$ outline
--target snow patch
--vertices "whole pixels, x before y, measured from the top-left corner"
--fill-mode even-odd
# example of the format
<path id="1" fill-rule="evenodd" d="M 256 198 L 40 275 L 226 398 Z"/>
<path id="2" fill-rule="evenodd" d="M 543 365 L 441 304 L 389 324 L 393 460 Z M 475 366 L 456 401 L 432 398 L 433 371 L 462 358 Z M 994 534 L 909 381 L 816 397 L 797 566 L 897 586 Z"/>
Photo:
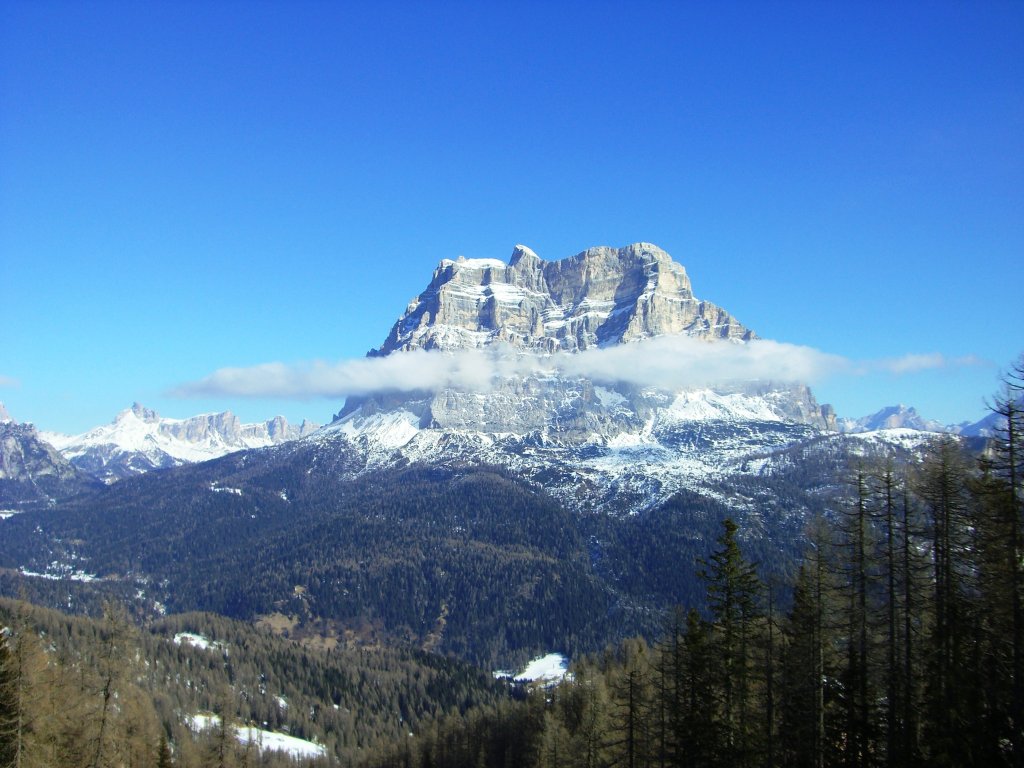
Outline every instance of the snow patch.
<path id="1" fill-rule="evenodd" d="M 46 573 L 35 572 L 19 566 L 19 573 L 23 576 L 53 580 L 67 580 L 85 582 L 90 582 L 99 580 L 95 574 L 90 574 L 78 569 L 73 569 L 69 566 L 56 563 L 52 563 Z"/>
<path id="2" fill-rule="evenodd" d="M 603 407 L 608 408 L 619 406 L 623 406 L 628 404 L 628 399 L 618 392 L 599 386 L 594 386 L 594 392 L 595 396 Z"/>
<path id="3" fill-rule="evenodd" d="M 556 683 L 564 679 L 571 678 L 568 668 L 569 663 L 567 657 L 559 653 L 550 653 L 544 656 L 538 657 L 529 662 L 518 674 L 500 670 L 492 672 L 495 678 L 512 678 L 517 682 L 541 682 L 549 684 Z"/>
<path id="4" fill-rule="evenodd" d="M 227 493 L 240 496 L 244 494 L 240 488 L 225 487 L 221 487 L 216 483 L 211 483 L 208 488 L 215 493 Z"/>
<path id="5" fill-rule="evenodd" d="M 351 439 L 364 435 L 379 446 L 391 449 L 403 447 L 419 433 L 419 419 L 415 414 L 405 410 L 383 413 L 376 413 L 369 416 L 363 416 L 357 412 L 330 429 L 338 431 Z"/>
<path id="6" fill-rule="evenodd" d="M 253 744 L 259 752 L 267 751 L 284 752 L 294 759 L 303 759 L 323 757 L 327 755 L 326 747 L 321 744 L 288 735 L 247 726 L 233 726 L 235 737 L 240 744 Z M 196 733 L 218 726 L 221 719 L 215 715 L 196 714 L 186 717 L 187 725 Z"/>
<path id="7" fill-rule="evenodd" d="M 189 645 L 204 650 L 222 650 L 226 647 L 219 641 L 211 641 L 201 634 L 185 632 L 181 632 L 176 634 L 173 639 L 174 645 Z"/>

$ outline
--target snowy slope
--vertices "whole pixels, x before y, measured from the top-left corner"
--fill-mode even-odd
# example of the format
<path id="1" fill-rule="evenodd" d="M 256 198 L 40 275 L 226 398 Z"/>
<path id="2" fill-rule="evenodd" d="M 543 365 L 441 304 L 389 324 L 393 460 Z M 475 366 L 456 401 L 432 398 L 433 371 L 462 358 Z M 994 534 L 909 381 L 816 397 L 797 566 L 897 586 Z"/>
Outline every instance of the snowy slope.
<path id="1" fill-rule="evenodd" d="M 317 426 L 305 422 L 299 427 L 292 427 L 281 417 L 259 424 L 242 424 L 232 412 L 200 415 L 186 419 L 168 419 L 137 403 L 122 412 L 112 422 L 79 435 L 71 436 L 49 432 L 41 433 L 42 438 L 56 448 L 77 467 L 108 482 L 153 469 L 209 460 L 240 450 L 270 446 L 311 433 Z"/>
<path id="2" fill-rule="evenodd" d="M 806 388 L 753 387 L 726 392 L 707 389 L 670 392 L 652 389 L 597 387 L 587 380 L 550 378 L 511 381 L 487 394 L 451 391 L 394 400 L 369 398 L 354 403 L 335 422 L 306 439 L 329 451 L 338 439 L 362 454 L 364 469 L 398 466 L 411 462 L 500 466 L 537 482 L 572 508 L 583 509 L 596 503 L 612 511 L 635 513 L 653 506 L 682 488 L 700 490 L 741 469 L 750 455 L 779 450 L 818 434 L 827 424 L 809 417 L 820 411 Z"/>
<path id="3" fill-rule="evenodd" d="M 933 420 L 926 419 L 919 415 L 915 409 L 902 404 L 885 407 L 874 413 L 860 418 L 841 418 L 836 421 L 841 432 L 849 433 L 857 433 L 891 429 L 907 429 L 928 432 L 947 432 L 956 430 Z"/>

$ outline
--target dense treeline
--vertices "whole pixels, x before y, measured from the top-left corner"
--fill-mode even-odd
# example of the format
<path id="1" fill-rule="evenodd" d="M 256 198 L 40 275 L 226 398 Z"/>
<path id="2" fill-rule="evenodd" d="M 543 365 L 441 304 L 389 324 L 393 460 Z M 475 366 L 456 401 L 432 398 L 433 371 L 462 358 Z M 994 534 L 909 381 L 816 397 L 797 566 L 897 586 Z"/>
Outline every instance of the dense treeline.
<path id="1" fill-rule="evenodd" d="M 0 602 L 0 627 L 6 628 L 0 647 L 0 767 L 154 766 L 166 745 L 166 759 L 179 767 L 291 765 L 288 755 L 239 744 L 233 729 L 246 726 L 286 734 L 325 745 L 326 757 L 311 762 L 317 765 L 349 764 L 385 740 L 395 740 L 447 713 L 493 703 L 508 696 L 508 689 L 481 671 L 428 654 L 398 649 L 321 652 L 209 613 L 176 615 L 139 630 L 118 607 L 109 604 L 102 621 L 72 616 L 3 598 Z M 188 719 L 196 715 L 219 718 L 220 726 L 195 730 Z M 206 648 L 175 637 L 187 631 L 210 641 Z"/>
<path id="2" fill-rule="evenodd" d="M 217 461 L 131 478 L 49 509 L 5 519 L 0 557 L 0 594 L 17 595 L 26 590 L 32 602 L 97 615 L 105 597 L 129 602 L 137 616 L 154 615 L 164 605 L 169 612 L 208 611 L 248 621 L 274 613 L 292 617 L 298 630 L 359 643 L 406 643 L 494 667 L 516 666 L 538 652 L 560 651 L 575 656 L 632 635 L 656 632 L 665 603 L 700 604 L 693 562 L 706 555 L 728 510 L 721 500 L 684 491 L 642 515 L 580 514 L 567 509 L 538 488 L 498 469 L 413 466 L 352 477 L 338 474 L 350 458 L 342 444 L 324 452 L 305 445 L 229 456 Z M 754 484 L 738 480 L 720 495 L 745 499 L 758 508 L 741 520 L 760 556 L 784 573 L 797 552 L 769 550 L 769 543 L 796 541 L 790 495 L 793 483 L 782 472 Z M 18 579 L 16 567 L 46 572 L 56 562 L 99 575 L 92 583 L 44 579 Z M 780 489 L 772 508 L 773 483 Z"/>
<path id="3" fill-rule="evenodd" d="M 993 406 L 1003 423 L 980 460 L 952 437 L 938 438 L 915 467 L 865 461 L 851 469 L 845 501 L 831 518 L 811 521 L 806 535 L 807 549 L 790 585 L 763 579 L 740 545 L 737 524 L 725 520 L 713 554 L 702 563 L 706 610 L 672 611 L 660 640 L 651 648 L 641 639 L 573 665 L 574 677 L 551 690 L 538 689 L 528 700 L 447 718 L 426 733 L 367 763 L 379 768 L 508 766 L 573 767 L 770 766 L 867 768 L 873 766 L 1024 766 L 1024 625 L 1021 572 L 1024 457 L 1020 442 L 1024 429 L 1024 364 L 1018 364 Z M 781 594 L 788 594 L 784 611 L 779 608 Z"/>

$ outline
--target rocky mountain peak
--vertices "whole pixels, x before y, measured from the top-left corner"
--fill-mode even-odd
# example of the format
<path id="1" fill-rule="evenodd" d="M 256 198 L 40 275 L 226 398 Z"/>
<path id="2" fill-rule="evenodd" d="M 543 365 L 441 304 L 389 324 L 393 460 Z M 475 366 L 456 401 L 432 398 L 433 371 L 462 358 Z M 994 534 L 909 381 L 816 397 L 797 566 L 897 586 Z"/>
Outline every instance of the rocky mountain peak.
<path id="1" fill-rule="evenodd" d="M 79 480 L 78 474 L 72 465 L 51 446 L 43 441 L 33 425 L 17 423 L 10 419 L 0 421 L 0 504 L 21 503 L 65 495 L 74 491 Z"/>
<path id="2" fill-rule="evenodd" d="M 889 429 L 909 429 L 927 432 L 948 432 L 950 428 L 936 421 L 924 418 L 914 408 L 901 404 L 885 407 L 874 413 L 858 419 L 845 418 L 840 420 L 838 425 L 840 430 L 847 433 L 858 433 Z"/>
<path id="3" fill-rule="evenodd" d="M 245 424 L 231 411 L 198 415 L 184 419 L 166 418 L 136 402 L 118 415 L 112 423 L 75 436 L 47 432 L 43 436 L 78 468 L 105 481 L 111 481 L 152 469 L 211 459 L 234 451 L 273 445 L 306 436 L 317 429 L 318 425 L 303 421 L 301 427 L 291 426 L 282 415 L 261 423 Z"/>
<path id="4" fill-rule="evenodd" d="M 526 245 L 516 245 L 507 264 L 497 259 L 445 259 L 439 264 L 428 287 L 410 303 L 382 346 L 371 354 L 381 355 L 416 349 L 460 350 L 504 343 L 520 349 L 546 353 L 562 351 L 572 352 L 666 334 L 682 334 L 705 339 L 751 339 L 757 336 L 723 309 L 694 297 L 686 270 L 664 251 L 651 243 L 637 243 L 621 248 L 593 247 L 566 259 L 547 263 Z"/>
<path id="5" fill-rule="evenodd" d="M 7 410 L 2 402 L 0 402 L 0 423 L 8 421 L 13 421 Z"/>
<path id="6" fill-rule="evenodd" d="M 129 414 L 146 423 L 152 424 L 160 422 L 160 417 L 158 413 L 145 407 L 140 403 L 136 401 L 128 410 L 122 412 L 118 415 L 117 419 L 127 418 Z"/>

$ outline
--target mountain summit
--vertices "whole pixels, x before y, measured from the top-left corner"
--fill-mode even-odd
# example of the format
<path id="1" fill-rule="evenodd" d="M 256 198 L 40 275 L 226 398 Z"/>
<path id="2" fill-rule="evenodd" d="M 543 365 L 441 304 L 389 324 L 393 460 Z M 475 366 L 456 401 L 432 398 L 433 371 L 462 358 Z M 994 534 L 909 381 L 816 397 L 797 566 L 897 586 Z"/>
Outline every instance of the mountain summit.
<path id="1" fill-rule="evenodd" d="M 112 422 L 79 435 L 71 436 L 50 432 L 42 433 L 42 438 L 53 445 L 79 469 L 109 482 L 153 469 L 212 459 L 239 450 L 273 445 L 309 434 L 319 426 L 305 421 L 298 427 L 290 425 L 281 415 L 262 423 L 244 425 L 231 411 L 200 415 L 185 419 L 167 419 L 137 402 L 120 413 Z"/>
<path id="2" fill-rule="evenodd" d="M 649 243 L 637 243 L 621 248 L 595 247 L 560 261 L 546 262 L 524 245 L 515 246 L 508 265 L 497 259 L 472 259 L 442 260 L 428 286 L 407 308 L 375 355 L 419 349 L 458 350 L 480 348 L 500 341 L 516 348 L 540 352 L 571 352 L 669 334 L 681 334 L 704 339 L 753 339 L 757 336 L 724 310 L 694 296 L 686 270 L 661 249 Z"/>
<path id="3" fill-rule="evenodd" d="M 750 454 L 782 448 L 834 427 L 832 408 L 819 406 L 805 385 L 784 380 L 730 381 L 696 388 L 679 382 L 654 386 L 637 385 L 612 370 L 599 380 L 561 363 L 620 346 L 634 346 L 637 356 L 665 354 L 661 341 L 680 336 L 716 344 L 742 344 L 758 337 L 722 308 L 694 296 L 686 270 L 656 245 L 639 243 L 620 248 L 594 247 L 561 261 L 545 262 L 526 246 L 516 245 L 508 265 L 497 259 L 442 260 L 426 289 L 409 304 L 373 357 L 435 350 L 451 354 L 506 347 L 537 364 L 504 369 L 495 365 L 487 389 L 474 391 L 452 386 L 350 397 L 333 423 L 310 438 L 324 443 L 339 440 L 363 453 L 363 467 L 399 466 L 409 463 L 501 466 L 540 484 L 571 507 L 583 508 L 599 499 L 604 508 L 635 512 L 661 502 L 682 487 L 697 488 L 740 466 Z"/>

